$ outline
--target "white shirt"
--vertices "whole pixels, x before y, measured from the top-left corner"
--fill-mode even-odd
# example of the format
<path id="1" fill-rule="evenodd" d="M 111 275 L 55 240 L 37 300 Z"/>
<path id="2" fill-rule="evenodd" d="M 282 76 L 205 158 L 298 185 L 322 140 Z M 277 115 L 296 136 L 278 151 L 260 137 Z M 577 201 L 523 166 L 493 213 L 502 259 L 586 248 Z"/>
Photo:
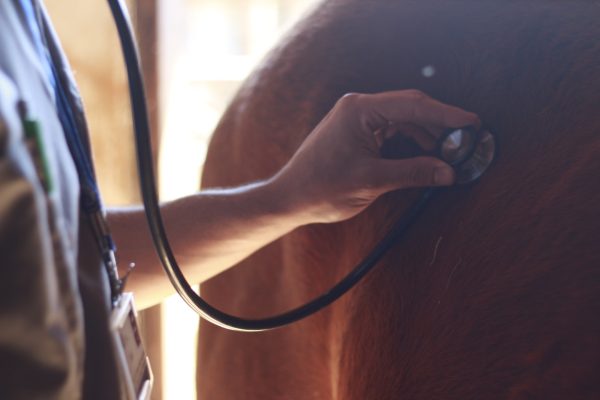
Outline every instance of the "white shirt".
<path id="1" fill-rule="evenodd" d="M 113 391 L 102 387 L 103 379 L 115 387 L 114 373 L 108 328 L 108 303 L 105 279 L 91 235 L 86 234 L 80 243 L 79 180 L 56 109 L 54 89 L 51 84 L 38 47 L 40 37 L 33 37 L 18 0 L 2 0 L 0 4 L 0 358 L 0 364 L 11 365 L 11 374 L 0 374 L 0 398 L 78 399 L 87 391 L 87 397 L 102 398 Z M 18 100 L 26 101 L 29 118 L 39 122 L 49 172 L 54 188 L 48 194 L 42 184 L 35 165 L 39 150 L 32 150 L 32 142 L 26 140 L 17 107 Z M 51 29 L 46 25 L 48 31 L 42 30 L 42 37 L 60 53 Z M 44 23 L 48 24 L 43 7 L 34 1 L 35 9 Z M 64 78 L 68 79 L 68 65 L 61 65 Z M 80 246 L 86 248 L 85 254 L 77 254 Z M 85 325 L 89 328 L 86 348 Z M 57 62 L 65 63 L 61 56 Z"/>

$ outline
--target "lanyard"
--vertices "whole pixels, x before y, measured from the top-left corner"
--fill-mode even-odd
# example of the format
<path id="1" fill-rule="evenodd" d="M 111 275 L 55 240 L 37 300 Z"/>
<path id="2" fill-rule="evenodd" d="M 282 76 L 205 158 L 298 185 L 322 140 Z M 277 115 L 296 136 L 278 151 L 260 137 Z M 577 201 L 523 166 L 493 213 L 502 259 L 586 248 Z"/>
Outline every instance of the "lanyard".
<path id="1" fill-rule="evenodd" d="M 48 78 L 54 90 L 58 116 L 64 132 L 67 143 L 75 165 L 80 183 L 80 205 L 82 210 L 90 219 L 94 233 L 100 249 L 110 285 L 113 306 L 119 299 L 124 283 L 118 276 L 115 254 L 116 247 L 113 241 L 104 216 L 104 211 L 98 187 L 94 175 L 92 165 L 82 141 L 74 110 L 56 67 L 41 33 L 39 22 L 32 0 L 20 0 L 21 5 L 28 25 Z"/>

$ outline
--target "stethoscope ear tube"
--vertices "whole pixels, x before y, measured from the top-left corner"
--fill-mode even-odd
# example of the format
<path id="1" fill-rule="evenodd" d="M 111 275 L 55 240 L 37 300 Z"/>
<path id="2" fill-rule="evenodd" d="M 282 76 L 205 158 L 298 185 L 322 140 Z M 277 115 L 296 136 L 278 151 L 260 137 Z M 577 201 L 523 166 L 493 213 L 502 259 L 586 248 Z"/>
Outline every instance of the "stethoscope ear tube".
<path id="1" fill-rule="evenodd" d="M 134 125 L 137 160 L 141 191 L 147 219 L 155 248 L 171 283 L 183 300 L 200 316 L 216 325 L 230 330 L 251 332 L 268 330 L 284 326 L 300 320 L 317 312 L 332 303 L 352 288 L 365 276 L 408 229 L 424 209 L 436 189 L 430 188 L 424 190 L 419 198 L 394 226 L 384 238 L 356 268 L 326 293 L 299 307 L 282 314 L 262 319 L 244 319 L 223 312 L 210 305 L 194 292 L 178 265 L 168 241 L 161 215 L 155 182 L 150 137 L 150 130 L 142 77 L 137 49 L 134 40 L 126 7 L 122 0 L 108 0 L 117 28 L 126 64 Z"/>
<path id="2" fill-rule="evenodd" d="M 205 302 L 193 291 L 176 262 L 173 252 L 167 239 L 160 211 L 156 187 L 150 139 L 150 132 L 144 88 L 137 48 L 135 43 L 127 10 L 122 0 L 108 0 L 118 32 L 121 44 L 128 77 L 136 146 L 136 151 L 141 191 L 146 215 L 155 248 L 171 283 L 182 298 L 192 309 L 206 319 L 221 326 L 230 327 L 220 322 L 221 312 Z"/>

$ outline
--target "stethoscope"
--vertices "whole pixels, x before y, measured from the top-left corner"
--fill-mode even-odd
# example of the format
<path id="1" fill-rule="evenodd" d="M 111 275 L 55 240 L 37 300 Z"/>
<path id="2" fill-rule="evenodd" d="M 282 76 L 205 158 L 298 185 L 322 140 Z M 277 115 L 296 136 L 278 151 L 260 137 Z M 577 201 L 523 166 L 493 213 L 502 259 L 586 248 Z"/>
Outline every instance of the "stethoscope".
<path id="1" fill-rule="evenodd" d="M 261 319 L 246 319 L 228 314 L 210 305 L 195 292 L 185 278 L 175 259 L 166 235 L 161 215 L 155 183 L 147 111 L 144 90 L 137 49 L 133 36 L 127 10 L 122 0 L 108 0 L 118 30 L 128 75 L 135 135 L 137 160 L 141 190 L 147 219 L 156 250 L 171 283 L 185 302 L 203 318 L 219 326 L 230 330 L 252 332 L 268 330 L 284 326 L 300 320 L 313 314 L 334 302 L 359 282 L 377 263 L 408 229 L 424 209 L 428 201 L 438 189 L 430 188 L 423 190 L 420 196 L 403 215 L 386 235 L 357 267 L 327 292 L 303 305 L 281 314 Z M 446 130 L 438 142 L 435 155 L 449 164 L 455 169 L 457 183 L 462 184 L 472 182 L 480 177 L 490 165 L 495 155 L 495 143 L 493 135 L 485 128 L 477 129 L 471 126 Z"/>

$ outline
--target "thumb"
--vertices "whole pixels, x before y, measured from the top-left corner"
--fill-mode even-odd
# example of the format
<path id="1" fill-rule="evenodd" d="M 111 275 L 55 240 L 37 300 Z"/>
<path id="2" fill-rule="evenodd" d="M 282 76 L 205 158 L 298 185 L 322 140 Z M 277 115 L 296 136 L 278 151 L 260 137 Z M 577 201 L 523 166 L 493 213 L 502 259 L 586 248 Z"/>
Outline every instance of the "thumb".
<path id="1" fill-rule="evenodd" d="M 433 186 L 444 186 L 453 184 L 455 180 L 455 176 L 453 168 L 441 160 L 433 157 L 415 157 L 415 158 L 396 160 L 379 160 L 376 167 L 377 171 L 376 174 L 380 179 L 381 186 L 390 190 L 416 187 Z"/>

